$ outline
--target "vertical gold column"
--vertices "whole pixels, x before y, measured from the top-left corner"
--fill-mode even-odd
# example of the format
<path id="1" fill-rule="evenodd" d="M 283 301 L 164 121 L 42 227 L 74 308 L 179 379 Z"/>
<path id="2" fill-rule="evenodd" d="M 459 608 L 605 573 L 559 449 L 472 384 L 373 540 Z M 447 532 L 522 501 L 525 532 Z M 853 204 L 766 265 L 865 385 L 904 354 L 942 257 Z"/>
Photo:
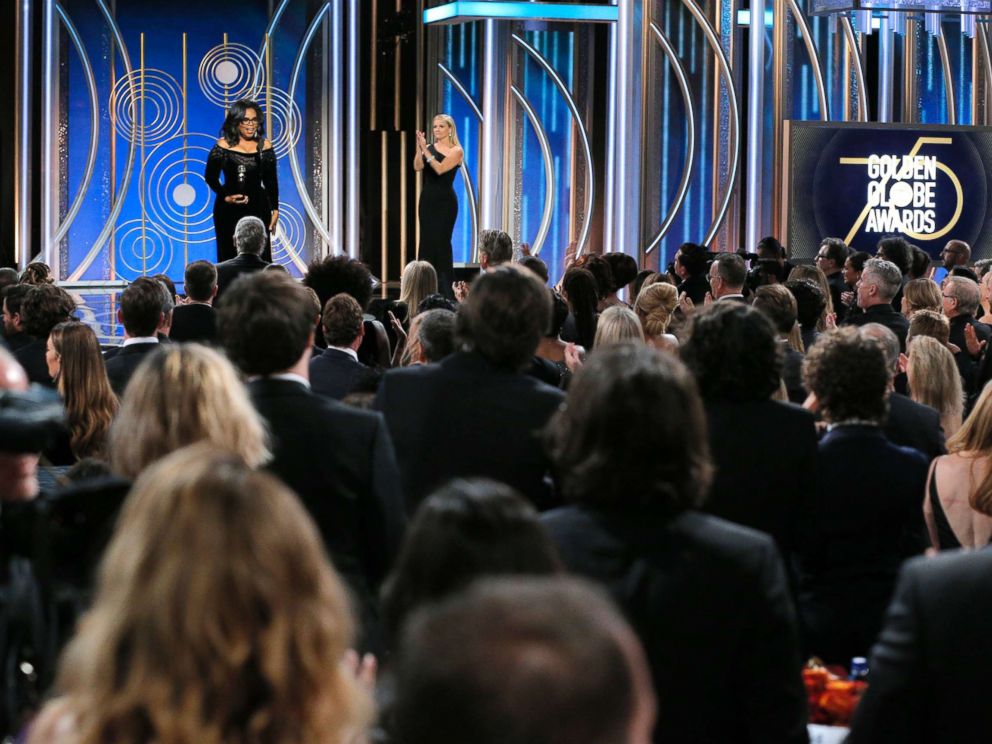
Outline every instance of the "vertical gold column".
<path id="1" fill-rule="evenodd" d="M 408 193 L 407 183 L 408 179 L 407 140 L 409 134 L 405 131 L 400 131 L 400 264 L 399 269 L 401 274 L 407 263 L 408 247 L 407 241 L 408 235 L 407 225 L 408 211 L 407 199 Z"/>
<path id="2" fill-rule="evenodd" d="M 789 97 L 786 90 L 786 70 L 791 54 L 788 45 L 792 42 L 787 5 L 785 0 L 774 0 L 773 13 L 773 148 L 772 223 L 778 238 L 785 243 L 786 220 L 782 208 L 783 204 L 782 193 L 784 186 L 782 167 L 785 157 L 783 150 L 784 142 L 784 123 L 787 116 L 787 104 Z M 751 23 L 756 22 L 752 14 Z M 816 60 L 811 61 L 816 64 Z"/>
<path id="3" fill-rule="evenodd" d="M 380 137 L 381 186 L 380 201 L 380 225 L 381 273 L 382 277 L 381 288 L 381 296 L 385 299 L 387 295 L 386 279 L 388 275 L 388 173 L 388 135 L 387 131 L 381 131 Z"/>

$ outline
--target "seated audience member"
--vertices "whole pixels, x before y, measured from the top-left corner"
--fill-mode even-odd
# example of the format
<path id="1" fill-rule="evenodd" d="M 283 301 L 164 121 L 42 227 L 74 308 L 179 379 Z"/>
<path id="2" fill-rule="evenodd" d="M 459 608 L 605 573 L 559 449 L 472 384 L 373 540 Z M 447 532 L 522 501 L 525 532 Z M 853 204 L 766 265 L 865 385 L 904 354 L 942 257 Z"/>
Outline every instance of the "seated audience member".
<path id="1" fill-rule="evenodd" d="M 530 371 L 531 375 L 553 386 L 562 387 L 566 385 L 571 375 L 565 360 L 565 351 L 568 345 L 560 338 L 568 312 L 567 304 L 560 294 L 549 288 L 549 296 L 551 300 L 551 311 L 548 329 L 539 341 Z"/>
<path id="2" fill-rule="evenodd" d="M 336 568 L 353 589 L 360 613 L 364 644 L 378 651 L 379 635 L 375 597 L 399 547 L 404 525 L 404 508 L 390 435 L 379 414 L 346 406 L 311 391 L 308 378 L 314 331 L 311 302 L 304 288 L 287 276 L 261 271 L 234 284 L 218 306 L 218 331 L 229 357 L 249 379 L 248 388 L 253 403 L 267 424 L 272 438 L 273 460 L 266 466 L 297 493 L 314 519 Z"/>
<path id="3" fill-rule="evenodd" d="M 968 279 L 978 284 L 978 276 L 970 268 L 963 266 L 956 266 L 950 270 L 949 275 Z"/>
<path id="4" fill-rule="evenodd" d="M 731 301 L 745 303 L 743 292 L 747 274 L 746 266 L 743 259 L 735 253 L 724 253 L 719 255 L 714 259 L 709 268 L 709 282 L 711 289 L 711 296 L 714 301 Z"/>
<path id="5" fill-rule="evenodd" d="M 877 323 L 891 329 L 898 338 L 901 350 L 905 352 L 905 340 L 908 329 L 908 320 L 893 308 L 892 299 L 902 290 L 902 275 L 896 265 L 884 260 L 875 258 L 867 261 L 857 286 L 857 302 L 863 313 L 850 315 L 845 321 L 847 325 L 861 326 L 871 323 Z"/>
<path id="6" fill-rule="evenodd" d="M 642 325 L 646 343 L 661 350 L 674 352 L 678 347 L 678 339 L 667 331 L 678 303 L 678 293 L 673 285 L 659 282 L 645 287 L 635 299 L 634 310 Z"/>
<path id="7" fill-rule="evenodd" d="M 586 269 L 572 267 L 566 271 L 562 280 L 561 293 L 568 306 L 568 314 L 562 328 L 561 337 L 563 341 L 576 343 L 588 350 L 592 349 L 595 336 L 598 313 L 597 309 L 598 301 L 596 278 Z"/>
<path id="8" fill-rule="evenodd" d="M 860 330 L 865 337 L 873 339 L 881 345 L 892 380 L 890 387 L 891 392 L 888 398 L 888 413 L 883 426 L 883 432 L 886 438 L 894 444 L 904 447 L 911 447 L 923 453 L 928 461 L 946 452 L 945 437 L 941 425 L 939 412 L 929 406 L 918 403 L 907 396 L 894 391 L 895 381 L 899 375 L 901 366 L 898 338 L 891 330 L 879 324 L 873 323 L 863 326 Z"/>
<path id="9" fill-rule="evenodd" d="M 24 369 L 30 381 L 50 387 L 54 386 L 47 366 L 47 338 L 53 328 L 60 323 L 71 320 L 76 309 L 76 303 L 66 291 L 50 283 L 41 283 L 33 286 L 21 302 L 21 322 L 23 328 L 34 340 L 18 349 L 14 354 L 18 362 Z"/>
<path id="10" fill-rule="evenodd" d="M 485 576 L 554 574 L 561 570 L 557 551 L 540 522 L 534 508 L 506 485 L 483 479 L 453 481 L 430 496 L 422 503 L 411 521 L 393 571 L 383 588 L 382 606 L 384 627 L 391 647 L 395 647 L 400 631 L 410 615 L 422 606 L 443 600 L 464 590 L 470 583 Z"/>
<path id="11" fill-rule="evenodd" d="M 927 278 L 909 280 L 904 287 L 901 305 L 901 312 L 909 321 L 918 310 L 928 310 L 942 313 L 943 305 L 941 288 L 934 280 Z"/>
<path id="12" fill-rule="evenodd" d="M 405 321 L 408 328 L 409 322 L 419 312 L 418 307 L 423 299 L 438 292 L 438 282 L 436 270 L 428 261 L 411 261 L 405 267 L 402 274 L 399 302 L 405 306 Z"/>
<path id="13" fill-rule="evenodd" d="M 599 592 L 573 578 L 517 579 L 487 579 L 454 598 L 416 613 L 405 630 L 396 672 L 396 740 L 411 744 L 649 744 L 656 717 L 656 704 L 643 650 L 626 622 Z"/>
<path id="14" fill-rule="evenodd" d="M 34 339 L 25 331 L 21 309 L 24 298 L 32 289 L 31 285 L 23 284 L 12 284 L 2 289 L 3 307 L 3 337 L 9 349 L 14 352 L 31 343 Z"/>
<path id="15" fill-rule="evenodd" d="M 618 293 L 626 288 L 636 279 L 638 272 L 637 263 L 633 257 L 621 252 L 610 252 L 602 255 L 610 266 L 612 279 L 612 290 L 604 300 L 605 308 L 620 304 L 630 306 L 619 299 Z"/>
<path id="16" fill-rule="evenodd" d="M 941 550 L 960 548 L 985 548 L 992 538 L 992 442 L 992 386 L 986 386 L 970 415 L 958 432 L 948 440 L 949 454 L 937 458 L 932 465 L 924 503 L 924 513 L 932 546 Z"/>
<path id="17" fill-rule="evenodd" d="M 797 322 L 797 305 L 791 292 L 783 286 L 774 285 L 761 287 L 756 290 L 752 306 L 763 313 L 771 320 L 777 331 L 784 358 L 782 377 L 790 401 L 799 404 L 803 403 L 807 395 L 801 379 L 801 370 L 803 359 L 803 349 L 800 328 Z"/>
<path id="18" fill-rule="evenodd" d="M 809 280 L 790 280 L 783 283 L 796 300 L 797 314 L 797 320 L 799 324 L 804 353 L 808 351 L 816 341 L 819 335 L 818 325 L 826 310 L 826 300 L 822 291 L 816 282 Z"/>
<path id="19" fill-rule="evenodd" d="M 755 268 L 749 273 L 747 286 L 752 290 L 760 286 L 783 283 L 786 278 L 784 268 L 779 261 L 772 259 L 759 259 L 756 263 Z"/>
<path id="20" fill-rule="evenodd" d="M 625 305 L 612 305 L 602 312 L 598 321 L 593 347 L 598 348 L 619 343 L 643 343 L 645 339 L 643 330 L 636 314 Z"/>
<path id="21" fill-rule="evenodd" d="M 893 307 L 897 308 L 901 307 L 903 288 L 908 281 L 913 262 L 913 255 L 912 246 L 903 238 L 897 236 L 880 239 L 877 244 L 876 259 L 887 261 L 895 265 L 901 274 L 901 287 L 892 300 Z"/>
<path id="22" fill-rule="evenodd" d="M 150 465 L 168 454 L 188 445 L 204 441 L 231 452 L 252 467 L 259 467 L 271 458 L 264 424 L 252 406 L 245 389 L 231 363 L 220 353 L 200 345 L 165 345 L 146 358 L 134 375 L 135 384 L 128 387 L 110 431 L 109 448 L 112 471 L 133 481 Z"/>
<path id="23" fill-rule="evenodd" d="M 39 455 L 43 445 L 39 444 L 34 451 L 20 431 L 12 433 L 0 430 L 0 517 L 5 506 L 15 502 L 27 502 L 35 498 L 39 489 L 37 470 Z M 30 382 L 25 371 L 7 349 L 0 347 L 0 395 L 6 390 L 21 394 L 29 390 Z"/>
<path id="24" fill-rule="evenodd" d="M 167 274 L 162 273 L 153 275 L 151 277 L 162 283 L 168 291 L 170 302 L 173 307 L 179 304 L 179 296 L 174 283 L 170 277 Z"/>
<path id="25" fill-rule="evenodd" d="M 773 236 L 766 236 L 759 241 L 756 247 L 756 253 L 759 257 L 759 261 L 768 260 L 774 260 L 782 266 L 783 272 L 786 276 L 791 272 L 794 266 L 788 259 L 788 250 Z"/>
<path id="26" fill-rule="evenodd" d="M 911 316 L 909 330 L 907 336 L 907 346 L 911 343 L 913 339 L 924 336 L 933 338 L 946 347 L 949 343 L 950 326 L 947 318 L 940 311 L 926 310 L 918 310 Z"/>
<path id="27" fill-rule="evenodd" d="M 962 425 L 964 395 L 960 377 L 952 354 L 945 346 L 935 339 L 922 336 L 910 341 L 906 372 L 911 399 L 939 411 L 942 430 L 946 438 L 952 437 Z"/>
<path id="28" fill-rule="evenodd" d="M 549 275 L 548 268 L 544 261 L 538 257 L 529 255 L 519 258 L 520 265 L 534 272 L 542 281 L 546 285 L 549 281 Z"/>
<path id="29" fill-rule="evenodd" d="M 312 358 L 309 364 L 309 377 L 312 391 L 336 400 L 341 400 L 356 389 L 363 380 L 375 376 L 374 371 L 358 361 L 357 350 L 361 345 L 365 331 L 362 308 L 354 298 L 347 294 L 339 294 L 329 299 L 323 309 L 321 322 L 327 347 L 320 355 Z"/>
<path id="30" fill-rule="evenodd" d="M 911 245 L 913 255 L 911 268 L 908 275 L 910 279 L 926 278 L 930 272 L 932 261 L 928 253 L 917 245 Z"/>
<path id="31" fill-rule="evenodd" d="M 511 263 L 480 274 L 458 312 L 456 330 L 462 348 L 435 365 L 420 365 L 389 371 L 383 378 L 376 405 L 385 415 L 396 449 L 409 509 L 415 508 L 426 495 L 443 483 L 455 477 L 487 477 L 507 482 L 540 508 L 549 505 L 551 494 L 545 479 L 549 465 L 535 436 L 562 402 L 562 392 L 522 373 L 532 358 L 549 319 L 550 305 L 547 288 L 529 271 Z"/>
<path id="32" fill-rule="evenodd" d="M 58 324 L 49 335 L 47 356 L 50 374 L 65 404 L 67 435 L 62 442 L 63 447 L 56 458 L 47 458 L 55 465 L 67 465 L 86 458 L 105 458 L 108 432 L 118 407 L 118 401 L 110 386 L 96 335 L 90 327 L 76 320 Z"/>
<path id="33" fill-rule="evenodd" d="M 845 290 L 842 294 L 842 301 L 846 307 L 846 316 L 863 312 L 857 305 L 856 286 L 862 275 L 865 264 L 872 256 L 866 252 L 862 251 L 851 252 L 845 261 L 843 274 Z"/>
<path id="34" fill-rule="evenodd" d="M 219 300 L 228 287 L 241 275 L 249 274 L 266 269 L 270 264 L 261 257 L 267 243 L 267 229 L 261 219 L 251 216 L 241 217 L 236 225 L 233 242 L 238 252 L 236 257 L 217 264 L 217 292 L 215 296 L 215 302 Z"/>
<path id="35" fill-rule="evenodd" d="M 675 271 L 681 281 L 677 286 L 680 298 L 684 294 L 695 305 L 702 305 L 706 296 L 711 290 L 707 275 L 709 267 L 709 253 L 704 246 L 691 243 L 684 243 L 678 250 L 674 263 Z"/>
<path id="36" fill-rule="evenodd" d="M 798 546 L 800 573 L 799 605 L 806 649 L 829 663 L 848 663 L 853 656 L 865 656 L 878 633 L 901 560 L 923 551 L 920 503 L 926 481 L 927 459 L 917 450 L 892 444 L 880 429 L 885 419 L 892 372 L 880 343 L 848 327 L 825 333 L 806 357 L 803 375 L 819 412 L 830 428 L 819 444 L 816 487 L 803 500 L 804 534 Z"/>
<path id="37" fill-rule="evenodd" d="M 826 276 L 830 293 L 833 310 L 836 314 L 838 323 L 844 320 L 846 307 L 842 301 L 842 295 L 846 288 L 843 269 L 850 250 L 843 240 L 833 237 L 827 237 L 822 240 L 816 256 L 816 265 Z"/>
<path id="38" fill-rule="evenodd" d="M 716 471 L 704 510 L 721 517 L 771 534 L 786 557 L 795 549 L 798 526 L 796 522 L 801 498 L 814 486 L 816 474 L 816 436 L 814 415 L 796 406 L 771 399 L 780 387 L 782 353 L 773 325 L 761 312 L 737 303 L 718 303 L 694 313 L 680 351 L 683 360 L 694 375 L 705 406 L 710 447 Z"/>
<path id="39" fill-rule="evenodd" d="M 33 286 L 51 285 L 55 283 L 55 279 L 48 265 L 40 261 L 32 261 L 25 269 L 20 276 L 19 282 L 25 284 Z"/>
<path id="40" fill-rule="evenodd" d="M 302 283 L 316 292 L 322 308 L 332 296 L 342 293 L 350 294 L 359 304 L 364 314 L 365 333 L 362 344 L 357 351 L 359 361 L 367 366 L 380 370 L 388 369 L 391 362 L 391 353 L 388 335 L 383 324 L 367 313 L 373 294 L 373 278 L 367 266 L 360 261 L 344 256 L 329 256 L 321 260 L 315 260 L 310 263 Z M 316 339 L 317 346 L 323 347 L 327 345 L 319 328 Z"/>
<path id="41" fill-rule="evenodd" d="M 430 294 L 419 302 L 417 310 L 417 314 L 434 309 L 444 309 L 453 312 L 457 312 L 458 305 L 452 300 L 441 294 Z"/>
<path id="42" fill-rule="evenodd" d="M 950 276 L 945 279 L 942 289 L 943 312 L 950 322 L 950 343 L 961 350 L 954 355 L 968 395 L 976 395 L 979 389 L 974 386 L 977 370 L 975 359 L 978 355 L 970 352 L 967 336 L 972 336 L 980 345 L 992 338 L 992 327 L 976 320 L 974 315 L 979 306 L 980 292 L 978 285 L 969 279 L 956 276 Z M 966 327 L 970 329 L 966 334 Z"/>
<path id="43" fill-rule="evenodd" d="M 794 267 L 788 276 L 788 281 L 810 281 L 818 287 L 825 301 L 824 308 L 816 323 L 816 331 L 821 332 L 827 330 L 827 319 L 829 315 L 835 313 L 828 280 L 824 274 L 818 267 L 806 265 L 799 265 Z"/>
<path id="44" fill-rule="evenodd" d="M 712 470 L 702 405 L 689 372 L 674 356 L 641 346 L 626 345 L 594 352 L 573 380 L 566 403 L 549 428 L 549 445 L 564 494 L 573 504 L 542 516 L 568 570 L 604 584 L 610 591 L 644 644 L 663 711 L 653 741 L 691 743 L 725 741 L 731 729 L 741 742 L 806 742 L 806 700 L 800 679 L 797 629 L 783 564 L 772 540 L 768 536 L 694 510 L 703 502 Z M 757 312 L 733 302 L 714 305 L 724 311 Z M 748 685 L 740 685 L 741 669 L 747 669 Z"/>
<path id="45" fill-rule="evenodd" d="M 314 526 L 291 492 L 273 477 L 252 470 L 237 458 L 201 444 L 170 455 L 139 479 L 123 508 L 115 533 L 102 561 L 95 600 L 62 659 L 55 698 L 31 731 L 31 744 L 232 741 L 348 741 L 363 730 L 371 707 L 364 691 L 341 660 L 352 643 L 352 622 L 344 588 L 325 558 Z"/>
<path id="46" fill-rule="evenodd" d="M 140 364 L 148 354 L 157 350 L 160 342 L 157 333 L 167 323 L 163 311 L 164 289 L 161 283 L 149 277 L 139 277 L 122 292 L 119 299 L 118 320 L 124 326 L 124 341 L 120 347 L 108 350 L 105 354 L 107 374 L 115 394 L 122 397 L 129 381 Z"/>
<path id="47" fill-rule="evenodd" d="M 985 651 L 987 620 L 992 609 L 988 577 L 992 571 L 992 552 L 985 550 L 976 552 L 956 552 L 929 559 L 916 559 L 904 565 L 882 630 L 870 661 L 870 683 L 856 711 L 848 744 L 928 744 L 932 742 L 984 742 L 992 725 L 992 710 L 988 704 L 988 657 Z"/>
<path id="48" fill-rule="evenodd" d="M 169 339 L 176 342 L 194 342 L 213 343 L 216 339 L 216 313 L 212 305 L 218 289 L 216 267 L 208 261 L 194 261 L 185 268 L 184 283 L 187 300 L 186 304 L 175 306 Z"/>

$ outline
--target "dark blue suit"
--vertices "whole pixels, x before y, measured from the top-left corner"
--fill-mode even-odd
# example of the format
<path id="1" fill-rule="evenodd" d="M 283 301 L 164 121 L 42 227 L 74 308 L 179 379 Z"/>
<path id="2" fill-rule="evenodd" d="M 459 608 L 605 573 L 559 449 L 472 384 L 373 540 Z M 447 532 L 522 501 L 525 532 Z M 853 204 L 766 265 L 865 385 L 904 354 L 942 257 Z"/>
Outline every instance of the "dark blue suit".
<path id="1" fill-rule="evenodd" d="M 317 393 L 339 401 L 355 390 L 363 381 L 374 379 L 376 373 L 347 353 L 334 348 L 328 348 L 310 360 L 309 375 L 312 390 Z"/>

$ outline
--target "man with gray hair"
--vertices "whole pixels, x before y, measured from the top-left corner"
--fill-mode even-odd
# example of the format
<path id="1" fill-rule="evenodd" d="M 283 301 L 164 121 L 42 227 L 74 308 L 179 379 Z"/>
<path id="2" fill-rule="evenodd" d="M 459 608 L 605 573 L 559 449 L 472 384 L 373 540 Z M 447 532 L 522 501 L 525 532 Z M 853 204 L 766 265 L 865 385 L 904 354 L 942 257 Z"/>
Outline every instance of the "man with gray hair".
<path id="1" fill-rule="evenodd" d="M 712 298 L 716 301 L 730 301 L 744 303 L 743 289 L 747 276 L 747 271 L 744 261 L 739 255 L 732 253 L 722 253 L 712 262 L 709 272 L 709 280 Z"/>
<path id="2" fill-rule="evenodd" d="M 902 273 L 894 263 L 876 258 L 866 261 L 862 275 L 856 286 L 857 304 L 865 312 L 846 318 L 845 323 L 849 325 L 862 326 L 872 323 L 878 323 L 894 332 L 899 341 L 900 350 L 905 351 L 905 342 L 909 324 L 908 320 L 892 306 L 892 300 L 900 290 L 902 285 Z"/>
<path id="3" fill-rule="evenodd" d="M 979 309 L 980 289 L 977 283 L 965 277 L 952 275 L 946 278 L 942 286 L 942 309 L 950 324 L 949 342 L 960 350 L 954 354 L 958 369 L 965 383 L 966 392 L 969 396 L 975 393 L 975 363 L 980 354 L 980 348 L 992 337 L 992 327 L 976 320 L 975 313 Z M 974 356 L 969 352 L 968 335 L 972 336 L 972 348 L 977 342 L 979 353 Z M 974 332 L 965 334 L 968 327 Z"/>
<path id="4" fill-rule="evenodd" d="M 236 225 L 233 240 L 238 253 L 236 257 L 217 264 L 217 293 L 215 297 L 215 303 L 230 284 L 242 274 L 255 272 L 263 269 L 270 264 L 261 258 L 262 253 L 265 248 L 267 239 L 267 229 L 260 218 L 252 216 L 247 216 L 240 219 Z"/>
<path id="5" fill-rule="evenodd" d="M 510 262 L 513 257 L 513 249 L 512 238 L 506 233 L 500 230 L 489 229 L 479 232 L 478 248 L 480 257 L 480 264 L 483 271 L 493 268 L 498 265 Z"/>

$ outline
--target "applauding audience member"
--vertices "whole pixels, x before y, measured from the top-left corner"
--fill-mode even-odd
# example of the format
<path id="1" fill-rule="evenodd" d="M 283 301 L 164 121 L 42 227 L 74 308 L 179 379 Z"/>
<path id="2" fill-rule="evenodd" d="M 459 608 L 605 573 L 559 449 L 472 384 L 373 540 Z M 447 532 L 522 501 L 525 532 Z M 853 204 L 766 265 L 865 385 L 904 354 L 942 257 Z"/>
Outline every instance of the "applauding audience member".
<path id="1" fill-rule="evenodd" d="M 122 397 L 130 380 L 145 357 L 159 348 L 160 339 L 157 334 L 167 323 L 163 308 L 164 298 L 167 291 L 160 282 L 149 277 L 139 277 L 121 293 L 117 315 L 124 328 L 124 340 L 121 346 L 108 350 L 105 355 L 107 374 L 115 394 Z"/>
<path id="2" fill-rule="evenodd" d="M 910 344 L 906 370 L 908 381 L 910 396 L 914 401 L 931 407 L 938 411 L 942 428 L 946 438 L 951 438 L 962 425 L 964 397 L 961 381 L 953 356 L 946 346 L 932 338 L 921 336 L 912 340 Z"/>
<path id="3" fill-rule="evenodd" d="M 176 342 L 196 342 L 213 343 L 216 339 L 216 313 L 213 307 L 213 302 L 218 290 L 217 268 L 208 261 L 194 261 L 186 267 L 184 280 L 187 304 L 175 306 L 169 339 Z"/>
<path id="4" fill-rule="evenodd" d="M 668 331 L 673 315 L 678 304 L 678 293 L 674 285 L 660 282 L 645 286 L 637 296 L 634 306 L 634 310 L 643 327 L 646 342 L 653 347 L 666 351 L 675 351 L 678 347 L 678 339 Z"/>
<path id="5" fill-rule="evenodd" d="M 933 280 L 925 278 L 911 280 L 905 285 L 901 303 L 901 312 L 909 321 L 917 311 L 924 310 L 942 312 L 942 299 L 940 286 Z"/>
<path id="6" fill-rule="evenodd" d="M 32 287 L 22 300 L 20 311 L 22 327 L 34 340 L 15 351 L 15 357 L 28 376 L 30 382 L 37 383 L 50 387 L 54 386 L 48 367 L 46 358 L 48 337 L 54 327 L 60 323 L 71 320 L 76 309 L 76 303 L 66 291 L 49 283 L 42 283 Z"/>
<path id="7" fill-rule="evenodd" d="M 218 287 L 215 300 L 219 300 L 228 287 L 241 275 L 265 270 L 270 264 L 261 257 L 267 242 L 267 229 L 260 218 L 252 216 L 241 217 L 236 225 L 233 241 L 238 253 L 235 257 L 222 262 L 216 265 Z"/>
<path id="8" fill-rule="evenodd" d="M 801 405 L 806 398 L 807 393 L 802 383 L 801 374 L 804 347 L 802 341 L 800 328 L 797 322 L 797 306 L 794 296 L 785 286 L 779 285 L 759 287 L 756 291 L 752 306 L 766 315 L 776 328 L 784 359 L 782 377 L 790 401 Z"/>

